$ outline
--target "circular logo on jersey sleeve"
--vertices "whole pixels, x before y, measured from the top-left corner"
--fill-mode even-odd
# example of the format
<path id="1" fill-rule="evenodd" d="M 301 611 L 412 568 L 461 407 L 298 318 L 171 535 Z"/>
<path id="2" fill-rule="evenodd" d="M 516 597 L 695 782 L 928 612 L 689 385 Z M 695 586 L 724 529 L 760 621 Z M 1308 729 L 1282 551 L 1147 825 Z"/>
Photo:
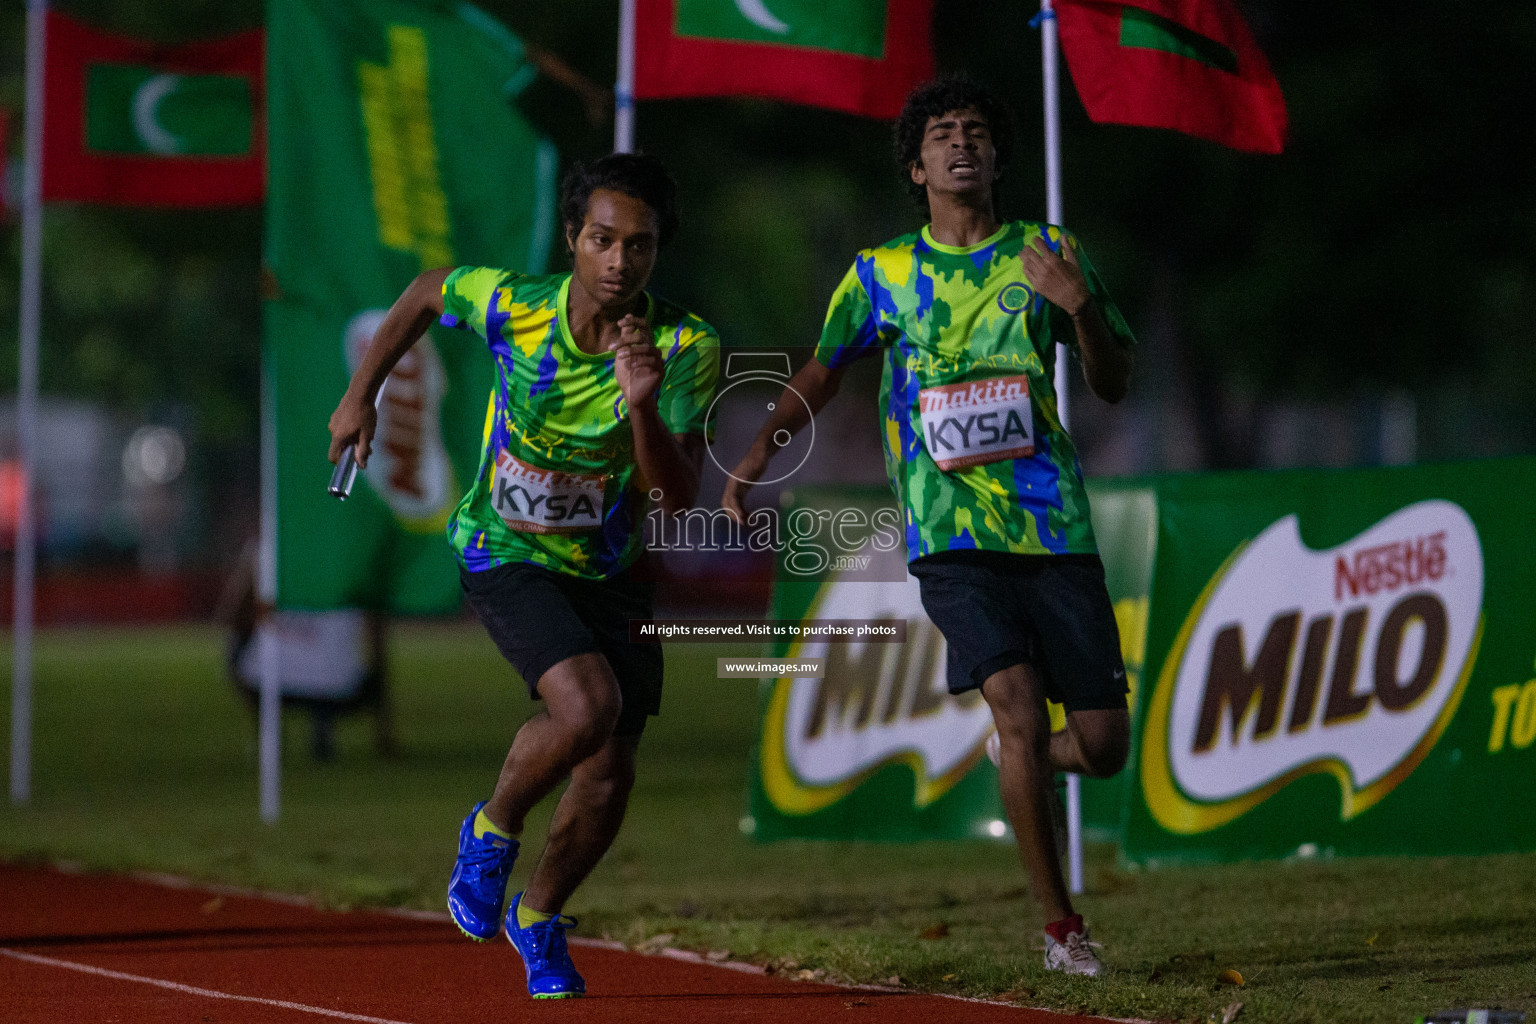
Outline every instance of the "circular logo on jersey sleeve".
<path id="1" fill-rule="evenodd" d="M 1028 307 L 1033 298 L 1033 294 L 1030 288 L 1020 283 L 1013 283 L 1008 285 L 999 293 L 997 301 L 1000 308 L 1008 314 L 1018 314 Z"/>

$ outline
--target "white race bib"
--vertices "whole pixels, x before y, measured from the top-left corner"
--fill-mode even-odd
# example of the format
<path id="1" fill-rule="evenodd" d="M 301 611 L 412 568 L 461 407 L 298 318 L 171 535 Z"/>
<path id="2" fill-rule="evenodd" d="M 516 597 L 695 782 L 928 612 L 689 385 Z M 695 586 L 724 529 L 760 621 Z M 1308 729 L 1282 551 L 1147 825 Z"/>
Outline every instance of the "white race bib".
<path id="1" fill-rule="evenodd" d="M 569 533 L 596 529 L 602 525 L 605 477 L 566 473 L 534 467 L 501 450 L 497 455 L 492 490 L 493 505 L 509 527 L 517 531 L 535 533 Z"/>
<path id="2" fill-rule="evenodd" d="M 1018 375 L 928 388 L 918 393 L 925 445 L 938 468 L 945 471 L 1033 455 L 1035 451 L 1030 397 L 1027 376 Z"/>

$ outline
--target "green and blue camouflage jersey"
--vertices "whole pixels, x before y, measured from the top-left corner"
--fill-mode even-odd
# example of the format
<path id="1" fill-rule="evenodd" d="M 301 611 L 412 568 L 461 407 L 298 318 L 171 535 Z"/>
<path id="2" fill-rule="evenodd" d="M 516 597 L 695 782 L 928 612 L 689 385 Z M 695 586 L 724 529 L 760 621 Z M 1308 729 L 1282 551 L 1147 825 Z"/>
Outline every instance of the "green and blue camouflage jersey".
<path id="1" fill-rule="evenodd" d="M 615 375 L 615 353 L 587 354 L 573 340 L 566 316 L 570 274 L 527 276 L 503 269 L 460 267 L 445 279 L 443 325 L 472 330 L 486 340 L 495 361 L 496 379 L 487 411 L 483 452 L 475 484 L 456 507 L 447 526 L 448 537 L 466 570 L 476 572 L 516 560 L 589 579 L 608 579 L 634 562 L 641 554 L 647 495 L 640 493 L 627 406 Z M 647 295 L 648 319 L 666 366 L 656 401 L 662 421 L 673 434 L 703 434 L 719 371 L 719 338 L 709 325 L 675 304 Z"/>
<path id="2" fill-rule="evenodd" d="M 881 397 L 887 475 L 903 511 L 909 560 L 950 550 L 975 549 L 1028 554 L 1096 553 L 1087 498 L 1074 445 L 1060 421 L 1054 383 L 1055 342 L 1077 345 L 1071 318 L 1035 291 L 1026 280 L 1019 253 L 1040 237 L 1053 252 L 1070 244 L 1116 342 L 1131 349 L 1135 339 L 1075 236 L 1055 226 L 1015 220 L 978 245 L 962 248 L 936 243 L 927 228 L 859 253 L 831 300 L 815 358 L 830 368 L 841 368 L 869 354 L 884 356 Z"/>

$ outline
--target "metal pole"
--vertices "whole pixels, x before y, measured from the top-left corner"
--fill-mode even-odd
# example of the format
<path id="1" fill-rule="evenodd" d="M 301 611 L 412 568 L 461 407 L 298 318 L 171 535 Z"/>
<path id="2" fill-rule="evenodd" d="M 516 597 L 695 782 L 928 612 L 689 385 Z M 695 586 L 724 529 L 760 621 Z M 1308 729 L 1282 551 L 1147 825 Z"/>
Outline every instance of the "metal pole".
<path id="1" fill-rule="evenodd" d="M 263 823 L 276 824 L 280 811 L 281 727 L 280 673 L 278 639 L 275 630 L 275 609 L 277 562 L 277 450 L 275 403 L 271 373 L 263 353 L 261 386 L 260 525 L 257 572 L 258 617 L 257 632 L 259 675 L 259 722 L 258 737 L 259 759 L 260 813 Z"/>
<path id="2" fill-rule="evenodd" d="M 633 153 L 635 132 L 634 85 L 635 38 L 636 32 L 636 0 L 621 0 L 618 48 L 617 79 L 615 87 L 615 123 L 614 152 Z"/>
<path id="3" fill-rule="evenodd" d="M 35 496 L 41 282 L 42 162 L 46 28 L 46 0 L 28 0 L 25 84 L 25 158 L 23 193 L 21 294 L 20 298 L 17 421 L 18 454 L 22 481 L 14 566 L 12 711 L 11 730 L 10 798 L 18 806 L 31 801 L 31 774 L 34 604 L 37 530 Z"/>
<path id="4" fill-rule="evenodd" d="M 1052 0 L 1042 0 L 1039 14 L 1042 48 L 1047 207 L 1047 222 L 1061 227 L 1063 219 L 1061 168 L 1057 25 Z M 1080 894 L 1084 890 L 1081 809 L 1081 777 L 1070 772 L 1066 779 L 1066 802 L 1067 806 L 1069 887 L 1071 894 Z M 1064 430 L 1069 428 L 1070 391 L 1069 350 L 1066 345 L 1057 344 L 1054 380 L 1059 420 Z"/>
<path id="5" fill-rule="evenodd" d="M 1040 22 L 1042 47 L 1047 206 L 1046 218 L 1049 223 L 1059 226 L 1063 223 L 1060 141 L 1059 86 L 1057 63 L 1057 24 L 1051 0 L 1042 0 Z M 1063 344 L 1058 347 L 1055 371 L 1055 387 L 1060 420 L 1064 429 L 1069 425 L 1069 395 L 1068 348 Z"/>

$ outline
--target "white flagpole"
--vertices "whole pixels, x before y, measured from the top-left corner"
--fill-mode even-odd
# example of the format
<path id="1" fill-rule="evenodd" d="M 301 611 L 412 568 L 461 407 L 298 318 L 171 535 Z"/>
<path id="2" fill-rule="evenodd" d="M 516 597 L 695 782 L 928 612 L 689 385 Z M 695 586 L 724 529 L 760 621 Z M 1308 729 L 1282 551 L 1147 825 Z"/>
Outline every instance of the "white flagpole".
<path id="1" fill-rule="evenodd" d="M 636 32 L 636 0 L 621 0 L 618 48 L 617 79 L 615 87 L 615 121 L 614 152 L 627 153 L 634 151 L 635 117 L 633 92 L 634 87 L 635 38 Z"/>
<path id="2" fill-rule="evenodd" d="M 1052 0 L 1041 0 L 1039 19 L 1042 47 L 1047 205 L 1047 222 L 1059 226 L 1063 223 L 1061 170 L 1057 24 Z M 1084 888 L 1081 809 L 1081 777 L 1070 772 L 1066 779 L 1066 802 L 1067 806 L 1069 890 L 1073 894 L 1081 894 Z M 1059 419 L 1064 430 L 1069 428 L 1069 407 L 1070 363 L 1068 347 L 1058 343 L 1055 366 L 1055 389 Z"/>
<path id="3" fill-rule="evenodd" d="M 1049 223 L 1060 226 L 1063 220 L 1061 171 L 1057 26 L 1052 0 L 1042 0 L 1040 18 L 1042 48 L 1047 206 L 1046 216 Z M 1064 344 L 1058 347 L 1055 371 L 1055 386 L 1059 416 L 1064 429 L 1068 426 L 1069 393 L 1068 350 Z"/>
<path id="4" fill-rule="evenodd" d="M 279 650 L 275 616 L 277 560 L 277 443 L 272 375 L 264 351 L 262 359 L 260 433 L 260 532 L 257 560 L 257 613 L 256 632 L 259 678 L 258 742 L 260 803 L 260 815 L 263 823 L 276 824 L 280 811 L 281 738 L 281 707 Z"/>
<path id="5" fill-rule="evenodd" d="M 22 254 L 19 338 L 17 417 L 18 452 L 22 484 L 14 564 L 12 708 L 11 727 L 10 800 L 18 806 L 31 801 L 31 775 L 34 606 L 37 526 L 35 496 L 41 281 L 42 161 L 47 0 L 29 0 L 27 12 L 24 181 L 21 242 Z"/>

